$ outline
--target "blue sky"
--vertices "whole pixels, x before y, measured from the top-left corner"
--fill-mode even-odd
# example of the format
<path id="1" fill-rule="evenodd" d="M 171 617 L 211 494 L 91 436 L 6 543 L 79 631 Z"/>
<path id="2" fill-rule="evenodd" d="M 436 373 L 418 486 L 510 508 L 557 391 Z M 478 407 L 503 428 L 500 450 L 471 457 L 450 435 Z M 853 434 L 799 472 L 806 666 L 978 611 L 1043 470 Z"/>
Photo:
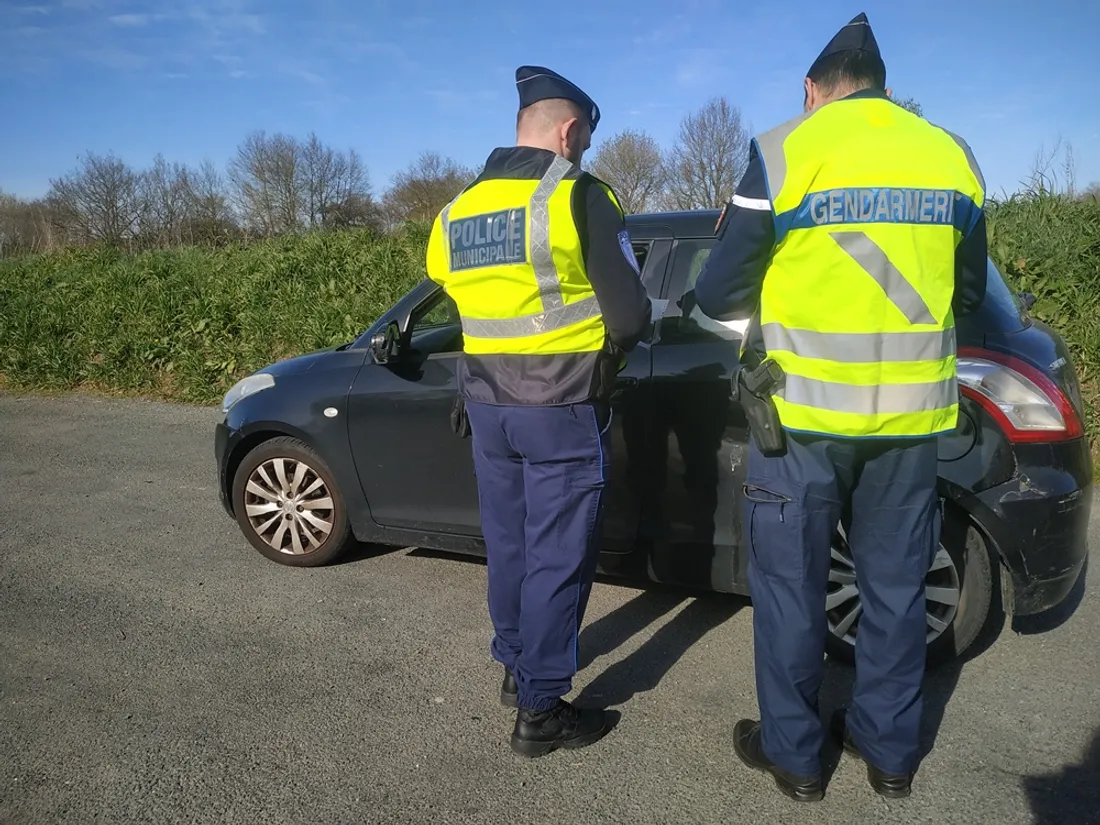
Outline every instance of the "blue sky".
<path id="1" fill-rule="evenodd" d="M 667 146 L 674 140 L 680 119 L 715 95 L 726 94 L 756 130 L 764 130 L 800 112 L 804 72 L 826 41 L 857 12 L 866 10 L 887 62 L 889 84 L 899 96 L 915 95 L 930 119 L 964 136 L 975 150 L 991 191 L 1014 191 L 1027 175 L 1039 149 L 1068 141 L 1075 155 L 1078 186 L 1100 180 L 1099 3 L 1094 0 L 955 0 L 896 3 L 793 0 L 773 4 L 735 0 L 592 0 L 586 3 L 463 3 L 438 0 L 106 0 L 0 0 L 0 189 L 29 197 L 45 194 L 50 178 L 74 168 L 83 151 L 111 152 L 141 168 L 157 154 L 193 164 L 207 157 L 222 167 L 253 128 L 305 136 L 312 130 L 330 146 L 356 149 L 366 163 L 376 193 L 422 150 L 437 150 L 469 165 L 480 165 L 492 147 L 514 141 L 515 67 L 527 63 L 550 66 L 576 82 L 598 101 L 604 114 L 592 147 L 623 128 L 643 128 Z"/>

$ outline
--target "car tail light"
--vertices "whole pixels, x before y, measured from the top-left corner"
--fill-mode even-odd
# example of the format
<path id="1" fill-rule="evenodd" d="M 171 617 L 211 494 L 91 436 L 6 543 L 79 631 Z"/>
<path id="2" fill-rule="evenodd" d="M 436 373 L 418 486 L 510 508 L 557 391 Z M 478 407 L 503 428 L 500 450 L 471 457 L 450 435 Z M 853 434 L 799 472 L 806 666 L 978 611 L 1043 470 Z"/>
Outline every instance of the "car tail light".
<path id="1" fill-rule="evenodd" d="M 1000 424 L 1010 442 L 1045 442 L 1069 440 L 1083 436 L 1082 423 L 1070 400 L 1054 381 L 1033 366 L 1017 358 L 981 348 L 959 348 L 957 363 L 958 378 L 962 393 L 978 403 Z"/>

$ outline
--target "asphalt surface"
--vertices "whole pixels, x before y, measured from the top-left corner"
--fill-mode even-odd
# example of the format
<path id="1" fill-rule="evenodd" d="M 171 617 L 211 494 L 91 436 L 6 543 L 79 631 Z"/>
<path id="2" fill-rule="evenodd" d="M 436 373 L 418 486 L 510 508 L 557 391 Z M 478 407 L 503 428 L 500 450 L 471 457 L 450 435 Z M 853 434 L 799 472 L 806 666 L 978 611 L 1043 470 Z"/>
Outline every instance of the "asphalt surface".
<path id="1" fill-rule="evenodd" d="M 610 703 L 623 714 L 616 730 L 589 749 L 523 762 L 506 746 L 513 715 L 496 703 L 500 673 L 489 658 L 484 566 L 416 551 L 365 550 L 331 569 L 293 570 L 270 563 L 252 550 L 217 504 L 212 453 L 213 410 L 88 398 L 29 399 L 0 395 L 0 823 L 54 823 L 730 823 L 1092 823 L 1100 822 L 1100 587 L 1090 575 L 1077 611 L 1043 634 L 1019 635 L 1007 628 L 983 655 L 928 682 L 927 739 L 933 743 L 908 800 L 886 803 L 871 792 L 858 762 L 840 758 L 823 803 L 802 806 L 781 797 L 768 777 L 744 769 L 732 753 L 731 730 L 738 718 L 756 715 L 750 607 L 744 601 L 598 583 L 582 637 L 582 666 L 576 689 Z M 845 700 L 851 674 L 830 664 L 822 698 L 823 714 Z M 1095 507 L 1091 546 L 1100 541 Z"/>

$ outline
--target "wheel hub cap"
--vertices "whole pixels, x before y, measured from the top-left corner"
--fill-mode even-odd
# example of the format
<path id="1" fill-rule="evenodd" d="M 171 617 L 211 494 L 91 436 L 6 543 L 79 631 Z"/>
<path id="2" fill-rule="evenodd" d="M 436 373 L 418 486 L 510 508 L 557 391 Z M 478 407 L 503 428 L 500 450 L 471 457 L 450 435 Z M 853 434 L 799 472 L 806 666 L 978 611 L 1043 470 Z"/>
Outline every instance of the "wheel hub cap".
<path id="1" fill-rule="evenodd" d="M 325 541 L 332 531 L 335 516 L 333 499 L 324 481 L 314 468 L 297 459 L 280 457 L 266 460 L 253 470 L 246 485 L 244 506 L 250 526 L 263 541 L 281 553 L 301 555 L 316 551 Z"/>
<path id="2" fill-rule="evenodd" d="M 863 606 L 854 558 L 845 538 L 838 536 L 832 549 L 826 605 L 826 611 L 830 632 L 854 646 L 863 610 Z M 947 550 L 941 544 L 925 579 L 927 642 L 931 643 L 946 631 L 957 615 L 961 594 L 960 578 L 955 564 Z"/>

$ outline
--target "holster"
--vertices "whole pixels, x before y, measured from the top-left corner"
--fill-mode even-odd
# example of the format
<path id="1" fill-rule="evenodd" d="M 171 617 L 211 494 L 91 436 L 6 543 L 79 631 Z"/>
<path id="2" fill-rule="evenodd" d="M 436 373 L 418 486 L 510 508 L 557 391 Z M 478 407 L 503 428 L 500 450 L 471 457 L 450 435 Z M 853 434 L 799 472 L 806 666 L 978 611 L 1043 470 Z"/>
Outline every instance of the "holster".
<path id="1" fill-rule="evenodd" d="M 786 434 L 782 427 L 772 392 L 783 380 L 784 372 L 776 362 L 770 359 L 760 360 L 751 349 L 746 349 L 746 363 L 736 374 L 733 395 L 744 411 L 749 424 L 750 433 L 763 454 L 772 458 L 786 454 Z"/>
<path id="2" fill-rule="evenodd" d="M 617 383 L 618 375 L 626 365 L 627 361 L 626 354 L 608 339 L 598 356 L 592 396 L 595 401 L 607 401 L 614 391 Z"/>
<path id="3" fill-rule="evenodd" d="M 464 400 L 462 394 L 457 394 L 450 415 L 450 420 L 452 431 L 461 438 L 466 438 L 470 436 L 471 430 L 469 419 Z"/>

